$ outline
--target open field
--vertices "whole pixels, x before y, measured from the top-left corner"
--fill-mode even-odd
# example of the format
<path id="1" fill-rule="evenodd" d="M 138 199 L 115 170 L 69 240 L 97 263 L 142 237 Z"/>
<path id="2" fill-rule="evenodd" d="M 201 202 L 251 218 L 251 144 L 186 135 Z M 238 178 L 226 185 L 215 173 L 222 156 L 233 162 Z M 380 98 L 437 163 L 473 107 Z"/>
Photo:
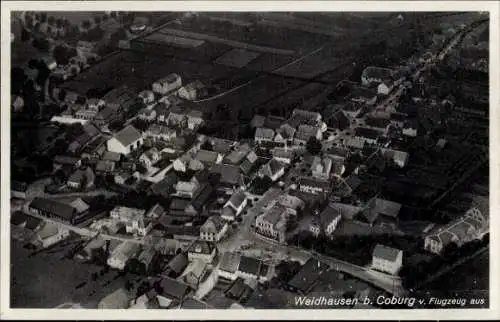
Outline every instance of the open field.
<path id="1" fill-rule="evenodd" d="M 111 271 L 92 282 L 90 278 L 93 272 L 98 272 L 103 268 L 89 264 L 84 264 L 74 260 L 60 259 L 69 248 L 63 248 L 63 251 L 55 253 L 41 252 L 33 256 L 29 256 L 32 251 L 23 248 L 19 242 L 11 240 L 11 308 L 51 308 L 66 302 L 74 302 L 79 303 L 86 308 L 96 308 L 97 304 L 100 299 L 116 289 L 124 286 L 124 277 L 115 280 L 116 272 Z M 76 289 L 76 285 L 87 282 L 83 287 Z"/>
<path id="2" fill-rule="evenodd" d="M 139 53 L 128 51 L 123 51 L 93 66 L 70 81 L 66 82 L 63 87 L 69 90 L 84 94 L 89 90 L 93 88 L 101 88 L 116 87 L 126 84 L 130 87 L 137 90 L 141 90 L 149 86 L 155 81 L 171 73 L 178 73 L 182 78 L 183 83 L 186 84 L 195 80 L 200 80 L 206 84 L 212 83 L 211 79 L 220 78 L 231 78 L 237 70 L 232 68 L 218 65 L 216 66 L 200 62 L 195 62 L 169 57 L 162 57 L 154 55 L 144 55 Z"/>

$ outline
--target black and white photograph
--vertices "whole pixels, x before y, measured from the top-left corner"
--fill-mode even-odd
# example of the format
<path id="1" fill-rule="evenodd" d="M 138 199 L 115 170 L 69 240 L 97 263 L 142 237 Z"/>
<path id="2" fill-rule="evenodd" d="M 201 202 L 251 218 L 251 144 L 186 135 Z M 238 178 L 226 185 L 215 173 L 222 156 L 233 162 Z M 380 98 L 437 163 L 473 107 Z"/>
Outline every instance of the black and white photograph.
<path id="1" fill-rule="evenodd" d="M 174 11 L 161 1 L 128 6 L 124 3 L 72 1 L 18 6 L 13 1 L 2 15 L 2 313 L 16 309 L 55 309 L 48 316 L 62 312 L 101 312 L 112 308 L 126 315 L 151 310 L 164 317 L 172 312 L 197 313 L 206 320 L 213 309 L 247 312 L 266 320 L 266 311 L 294 312 L 309 320 L 312 309 L 330 318 L 340 310 L 394 312 L 394 317 L 423 309 L 437 312 L 443 309 L 458 310 L 457 316 L 496 309 L 498 267 L 489 266 L 500 254 L 490 249 L 490 233 L 498 197 L 498 157 L 492 162 L 498 140 L 498 101 L 498 55 L 498 24 L 498 10 L 489 10 L 496 2 L 484 2 L 477 9 L 455 10 L 451 1 L 440 6 L 399 10 L 382 1 L 344 10 L 333 3 L 312 10 L 283 5 L 272 11 L 261 2 L 232 11 L 229 2 L 207 10 L 178 5 Z"/>

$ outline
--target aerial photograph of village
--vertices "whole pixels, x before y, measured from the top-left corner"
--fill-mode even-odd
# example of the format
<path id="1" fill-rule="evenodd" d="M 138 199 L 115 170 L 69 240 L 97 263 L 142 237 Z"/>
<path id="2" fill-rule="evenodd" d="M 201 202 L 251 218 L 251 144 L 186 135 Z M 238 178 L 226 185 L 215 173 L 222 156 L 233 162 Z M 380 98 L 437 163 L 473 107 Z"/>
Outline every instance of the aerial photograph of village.
<path id="1" fill-rule="evenodd" d="M 12 11 L 10 17 L 10 308 L 123 309 L 392 309 L 489 308 L 489 76 L 490 17 L 488 12 L 402 12 L 320 12 Z"/>

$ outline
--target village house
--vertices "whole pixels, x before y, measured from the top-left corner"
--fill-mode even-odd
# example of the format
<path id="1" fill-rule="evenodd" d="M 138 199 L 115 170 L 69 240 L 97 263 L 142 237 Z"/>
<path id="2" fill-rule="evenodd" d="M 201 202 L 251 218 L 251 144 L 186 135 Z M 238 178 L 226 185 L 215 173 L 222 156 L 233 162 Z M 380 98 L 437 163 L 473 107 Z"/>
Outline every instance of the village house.
<path id="1" fill-rule="evenodd" d="M 275 137 L 275 133 L 272 129 L 260 127 L 256 129 L 254 139 L 256 143 L 269 142 L 273 141 L 274 137 Z"/>
<path id="2" fill-rule="evenodd" d="M 327 193 L 331 189 L 330 184 L 328 181 L 310 178 L 311 177 L 301 177 L 299 180 L 299 189 L 300 191 L 316 195 L 321 194 Z"/>
<path id="3" fill-rule="evenodd" d="M 163 101 L 156 103 L 152 109 L 155 111 L 156 117 L 156 121 L 160 123 L 164 123 L 167 121 L 169 114 L 169 105 Z"/>
<path id="4" fill-rule="evenodd" d="M 196 259 L 199 259 L 209 264 L 212 263 L 217 252 L 217 249 L 213 243 L 206 241 L 195 240 L 188 249 L 188 258 L 190 262 Z"/>
<path id="5" fill-rule="evenodd" d="M 297 109 L 294 109 L 292 113 L 292 117 L 295 116 L 299 116 L 303 119 L 307 121 L 320 122 L 322 118 L 321 114 L 317 112 L 310 111 L 296 108 Z"/>
<path id="6" fill-rule="evenodd" d="M 240 262 L 242 257 L 240 253 L 236 252 L 224 252 L 220 260 L 220 264 L 217 268 L 217 272 L 220 277 L 230 280 L 234 280 L 238 277 L 237 273 Z"/>
<path id="7" fill-rule="evenodd" d="M 342 112 L 346 115 L 351 118 L 356 118 L 360 115 L 363 110 L 363 104 L 359 102 L 355 102 L 349 101 L 351 102 L 346 102 L 342 107 Z"/>
<path id="8" fill-rule="evenodd" d="M 180 106 L 176 106 L 171 108 L 166 121 L 167 125 L 172 126 L 177 126 L 184 127 L 186 123 L 187 119 L 186 113 L 185 109 Z"/>
<path id="9" fill-rule="evenodd" d="M 142 101 L 144 104 L 148 105 L 152 104 L 155 100 L 155 95 L 153 91 L 148 90 L 144 90 L 139 93 L 138 96 Z"/>
<path id="10" fill-rule="evenodd" d="M 160 303 L 160 308 L 173 308 L 177 307 L 182 304 L 184 300 L 188 295 L 191 291 L 191 287 L 187 284 L 175 279 L 169 278 L 163 278 L 160 282 L 155 283 L 154 287 L 158 293 L 157 297 Z"/>
<path id="11" fill-rule="evenodd" d="M 245 194 L 243 190 L 238 190 L 232 194 L 229 200 L 225 204 L 223 208 L 222 215 L 223 220 L 231 221 L 238 217 L 246 206 L 248 201 Z M 226 209 L 226 211 L 223 210 Z"/>
<path id="12" fill-rule="evenodd" d="M 312 176 L 315 178 L 323 180 L 328 180 L 330 177 L 330 175 L 332 168 L 333 163 L 331 159 L 327 157 L 323 157 L 315 156 L 314 155 L 311 167 L 312 172 Z"/>
<path id="13" fill-rule="evenodd" d="M 365 143 L 374 144 L 376 143 L 378 138 L 382 133 L 379 131 L 371 128 L 365 127 L 358 127 L 355 129 L 355 133 L 354 135 Z"/>
<path id="14" fill-rule="evenodd" d="M 137 98 L 134 93 L 132 89 L 125 85 L 114 89 L 109 92 L 102 98 L 106 102 L 106 107 L 110 107 L 116 112 L 124 112 L 129 111 L 131 107 L 137 103 Z"/>
<path id="15" fill-rule="evenodd" d="M 284 175 L 285 171 L 285 164 L 280 162 L 277 160 L 273 158 L 259 169 L 259 176 L 262 177 L 266 176 L 270 178 L 273 182 L 277 180 Z"/>
<path id="16" fill-rule="evenodd" d="M 377 99 L 377 91 L 363 86 L 355 86 L 351 91 L 347 98 L 349 100 L 352 102 L 360 104 L 364 104 L 367 106 L 372 106 L 376 103 Z"/>
<path id="17" fill-rule="evenodd" d="M 29 187 L 27 183 L 14 180 L 11 180 L 11 198 L 26 199 L 28 194 Z"/>
<path id="18" fill-rule="evenodd" d="M 170 93 L 179 89 L 182 85 L 182 81 L 181 77 L 177 74 L 172 73 L 163 78 L 158 80 L 152 84 L 152 91 L 162 96 L 164 96 Z"/>
<path id="19" fill-rule="evenodd" d="M 110 218 L 122 223 L 126 225 L 126 232 L 134 234 L 141 236 L 145 236 L 152 228 L 152 223 L 150 219 L 144 216 L 146 210 L 139 209 L 120 206 L 117 206 L 110 211 Z"/>
<path id="20" fill-rule="evenodd" d="M 396 112 L 392 113 L 390 113 L 389 118 L 391 124 L 399 128 L 403 128 L 406 122 L 407 122 L 408 114 L 404 113 Z"/>
<path id="21" fill-rule="evenodd" d="M 288 208 L 278 204 L 275 204 L 267 210 L 262 214 L 256 217 L 255 227 L 258 234 L 264 237 L 272 239 L 277 241 L 280 243 L 285 243 L 286 239 L 286 228 L 290 213 Z"/>
<path id="22" fill-rule="evenodd" d="M 142 120 L 144 121 L 151 122 L 155 120 L 156 120 L 157 114 L 156 116 L 156 111 L 155 109 L 147 108 L 147 107 L 142 109 L 137 113 L 137 117 Z"/>
<path id="23" fill-rule="evenodd" d="M 169 261 L 164 269 L 163 273 L 161 275 L 165 277 L 178 278 L 185 269 L 189 263 L 188 257 L 186 253 L 185 252 L 181 252 L 177 254 Z"/>
<path id="24" fill-rule="evenodd" d="M 459 217 L 446 225 L 437 227 L 428 233 L 424 240 L 424 249 L 433 253 L 438 254 L 442 253 L 446 246 L 453 242 L 459 247 L 465 243 L 480 237 L 489 230 L 489 203 L 487 198 L 478 196 L 475 196 L 472 201 L 470 208 L 466 211 L 464 215 Z"/>
<path id="25" fill-rule="evenodd" d="M 331 236 L 335 230 L 339 223 L 342 217 L 340 209 L 337 208 L 329 204 L 319 215 L 319 221 L 321 229 L 326 236 Z"/>
<path id="26" fill-rule="evenodd" d="M 255 258 L 246 256 L 241 256 L 239 265 L 237 270 L 236 273 L 237 276 L 246 280 L 249 279 L 258 280 L 260 273 L 262 262 L 259 260 Z"/>
<path id="27" fill-rule="evenodd" d="M 370 85 L 374 83 L 379 84 L 383 82 L 387 79 L 392 79 L 393 71 L 393 70 L 387 68 L 383 68 L 379 67 L 369 66 L 363 70 L 361 77 L 362 84 L 365 86 Z"/>
<path id="28" fill-rule="evenodd" d="M 409 157 L 408 153 L 403 151 L 395 150 L 385 148 L 381 148 L 382 153 L 385 158 L 390 160 L 396 165 L 401 168 L 403 168 L 407 165 Z"/>
<path id="29" fill-rule="evenodd" d="M 272 152 L 273 159 L 275 159 L 280 162 L 286 163 L 287 164 L 291 164 L 294 158 L 294 152 L 292 149 L 276 147 L 277 148 L 272 149 L 271 154 Z"/>
<path id="30" fill-rule="evenodd" d="M 299 124 L 294 140 L 294 144 L 300 145 L 301 144 L 305 145 L 307 142 L 311 137 L 315 137 L 316 139 L 321 140 L 322 138 L 322 132 L 320 127 L 305 124 L 301 124 L 300 126 Z"/>
<path id="31" fill-rule="evenodd" d="M 245 157 L 241 163 L 239 167 L 239 168 L 243 174 L 248 175 L 255 167 L 258 157 L 254 151 L 252 149 Z"/>
<path id="32" fill-rule="evenodd" d="M 56 155 L 54 158 L 53 165 L 54 169 L 58 169 L 62 167 L 62 166 L 66 166 L 70 167 L 74 169 L 78 168 L 82 165 L 82 161 L 81 158 L 63 155 Z"/>
<path id="33" fill-rule="evenodd" d="M 122 154 L 127 155 L 136 150 L 140 148 L 143 144 L 143 138 L 140 132 L 135 128 L 131 125 L 129 125 L 117 133 L 112 138 L 107 141 L 107 147 L 109 151 Z"/>
<path id="34" fill-rule="evenodd" d="M 289 124 L 287 123 L 286 123 L 282 125 L 276 130 L 276 134 L 274 138 L 274 141 L 286 144 L 291 144 L 293 141 L 294 136 L 296 131 L 296 129 Z"/>
<path id="35" fill-rule="evenodd" d="M 207 273 L 207 263 L 200 259 L 195 259 L 190 262 L 181 276 L 182 280 L 192 288 L 196 290 L 204 278 Z"/>
<path id="36" fill-rule="evenodd" d="M 118 169 L 120 170 L 114 172 L 114 182 L 117 184 L 121 185 L 125 185 L 131 181 L 131 180 L 135 180 L 132 178 L 138 178 L 138 175 L 135 175 L 129 171 L 121 169 Z"/>
<path id="37" fill-rule="evenodd" d="M 68 188 L 69 187 L 74 189 L 78 189 L 82 188 L 85 189 L 89 189 L 94 186 L 95 179 L 95 175 L 92 169 L 93 168 L 87 167 L 85 170 L 81 169 L 79 169 L 74 172 L 70 176 L 67 181 Z"/>
<path id="38" fill-rule="evenodd" d="M 197 100 L 206 95 L 207 89 L 204 84 L 200 81 L 196 80 L 180 88 L 178 92 L 179 97 L 189 101 L 192 101 Z"/>
<path id="39" fill-rule="evenodd" d="M 372 267 L 373 269 L 388 273 L 392 275 L 396 275 L 402 267 L 403 251 L 390 247 L 379 244 L 377 244 L 373 250 L 372 259 Z"/>
<path id="40" fill-rule="evenodd" d="M 74 225 L 80 222 L 85 219 L 85 216 L 79 215 L 77 209 L 67 204 L 53 200 L 48 199 L 40 197 L 35 197 L 28 206 L 28 212 L 34 213 L 43 216 L 50 218 L 54 218 L 70 224 Z"/>
<path id="41" fill-rule="evenodd" d="M 125 309 L 129 308 L 129 304 L 130 298 L 127 292 L 124 288 L 120 288 L 100 300 L 97 306 L 98 309 Z"/>
<path id="42" fill-rule="evenodd" d="M 416 137 L 417 135 L 418 128 L 418 124 L 415 123 L 417 122 L 412 122 L 408 121 L 406 122 L 405 122 L 403 127 L 402 134 L 406 136 L 412 137 Z"/>
<path id="43" fill-rule="evenodd" d="M 223 221 L 220 216 L 210 216 L 200 228 L 200 239 L 211 242 L 219 242 L 223 238 L 227 231 L 228 227 L 227 222 Z"/>
<path id="44" fill-rule="evenodd" d="M 310 258 L 300 269 L 286 285 L 287 289 L 298 294 L 303 295 L 308 294 L 311 289 L 315 286 L 321 276 L 329 269 L 329 265 L 328 265 L 313 258 Z"/>
<path id="45" fill-rule="evenodd" d="M 106 174 L 113 173 L 115 170 L 116 164 L 114 161 L 104 160 L 99 160 L 96 165 L 96 173 L 101 174 Z"/>
<path id="46" fill-rule="evenodd" d="M 372 117 L 368 117 L 366 118 L 365 119 L 365 126 L 366 128 L 370 128 L 378 130 L 386 134 L 391 123 L 390 119 Z"/>
<path id="47" fill-rule="evenodd" d="M 202 163 L 205 166 L 210 166 L 221 162 L 223 157 L 222 155 L 214 151 L 210 151 L 201 149 L 199 150 L 198 150 L 193 158 L 193 159 L 198 161 Z"/>
<path id="48" fill-rule="evenodd" d="M 190 181 L 180 181 L 175 185 L 176 195 L 176 196 L 183 197 L 193 198 L 198 191 L 199 191 L 200 187 L 198 183 Z"/>
<path id="49" fill-rule="evenodd" d="M 66 228 L 61 225 L 51 222 L 47 222 L 41 229 L 37 231 L 30 243 L 31 244 L 38 248 L 46 248 L 55 244 L 69 237 L 70 231 Z"/>
<path id="50" fill-rule="evenodd" d="M 120 270 L 124 270 L 127 263 L 133 256 L 135 256 L 140 249 L 140 245 L 136 243 L 132 242 L 123 242 L 117 246 L 112 252 L 107 261 L 108 266 Z"/>
<path id="51" fill-rule="evenodd" d="M 161 153 L 157 150 L 158 149 L 154 147 L 141 154 L 138 161 L 148 169 L 150 168 L 157 162 L 161 159 Z"/>
<path id="52" fill-rule="evenodd" d="M 241 172 L 239 167 L 231 165 L 223 164 L 214 164 L 210 169 L 210 173 L 220 174 L 220 179 L 216 189 L 223 191 L 227 193 L 231 193 L 240 188 L 244 188 L 243 176 Z"/>
<path id="53" fill-rule="evenodd" d="M 394 81 L 390 78 L 387 78 L 378 84 L 377 89 L 377 93 L 383 95 L 387 95 L 391 92 L 395 85 Z"/>
<path id="54" fill-rule="evenodd" d="M 161 125 L 157 124 L 153 124 L 148 127 L 144 134 L 146 138 L 151 138 L 155 141 L 159 140 L 168 141 L 176 137 L 176 131 L 166 126 Z"/>
<path id="55" fill-rule="evenodd" d="M 203 116 L 203 112 L 199 110 L 192 109 L 187 115 L 187 119 L 188 129 L 193 130 L 197 129 L 198 127 L 202 125 L 204 121 Z"/>

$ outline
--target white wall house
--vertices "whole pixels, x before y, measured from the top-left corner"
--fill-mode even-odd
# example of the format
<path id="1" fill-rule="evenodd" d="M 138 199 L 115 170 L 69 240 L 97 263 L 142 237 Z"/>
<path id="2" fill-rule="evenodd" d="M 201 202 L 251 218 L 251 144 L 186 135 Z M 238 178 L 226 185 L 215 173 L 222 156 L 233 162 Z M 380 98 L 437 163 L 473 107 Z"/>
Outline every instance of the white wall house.
<path id="1" fill-rule="evenodd" d="M 159 94 L 162 95 L 162 96 L 179 89 L 182 85 L 182 81 L 181 77 L 177 74 L 169 74 L 168 76 L 157 81 L 153 83 L 152 87 L 153 91 L 154 92 Z"/>
<path id="2" fill-rule="evenodd" d="M 142 146 L 144 142 L 141 133 L 136 129 L 133 126 L 129 125 L 116 134 L 110 139 L 107 142 L 107 147 L 108 151 L 109 151 L 126 155 L 130 154 L 132 151 L 136 150 Z"/>
<path id="3" fill-rule="evenodd" d="M 392 275 L 396 275 L 398 273 L 402 266 L 403 251 L 393 248 L 389 247 L 379 244 L 377 244 L 373 252 L 372 263 L 372 268 Z"/>

